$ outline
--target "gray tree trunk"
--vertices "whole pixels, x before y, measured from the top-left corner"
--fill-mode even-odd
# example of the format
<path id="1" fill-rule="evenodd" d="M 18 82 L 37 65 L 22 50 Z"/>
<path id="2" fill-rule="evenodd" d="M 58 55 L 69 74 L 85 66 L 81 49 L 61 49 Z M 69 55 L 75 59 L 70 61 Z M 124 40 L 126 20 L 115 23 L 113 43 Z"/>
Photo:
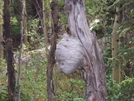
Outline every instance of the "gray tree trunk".
<path id="1" fill-rule="evenodd" d="M 21 87 L 20 83 L 21 79 L 21 75 L 22 61 L 22 50 L 23 42 L 23 38 L 25 41 L 24 36 L 24 30 L 26 26 L 26 22 L 25 15 L 26 7 L 25 9 L 26 5 L 26 1 L 24 0 L 22 0 L 22 12 L 21 17 L 22 15 L 21 26 L 21 34 L 20 47 L 19 51 L 18 64 L 18 72 L 17 85 L 18 89 L 17 87 L 17 101 L 20 101 L 21 91 Z M 26 30 L 27 32 L 27 29 Z"/>
<path id="2" fill-rule="evenodd" d="M 67 15 L 68 19 L 68 25 L 70 29 L 71 35 L 76 38 L 79 39 L 83 47 L 87 66 L 85 67 L 84 67 L 86 71 L 85 72 L 84 77 L 86 84 L 86 91 L 85 93 L 86 101 L 106 101 L 107 97 L 106 88 L 106 80 L 105 65 L 104 65 L 100 49 L 97 42 L 96 37 L 95 35 L 91 33 L 87 22 L 85 11 L 84 0 L 65 0 L 65 11 Z"/>

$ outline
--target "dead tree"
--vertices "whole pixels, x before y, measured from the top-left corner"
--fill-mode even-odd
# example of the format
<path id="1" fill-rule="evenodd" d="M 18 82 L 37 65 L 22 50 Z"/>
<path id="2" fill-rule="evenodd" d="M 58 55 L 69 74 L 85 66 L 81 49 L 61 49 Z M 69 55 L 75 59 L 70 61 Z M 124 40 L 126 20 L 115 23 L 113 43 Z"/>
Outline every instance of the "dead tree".
<path id="1" fill-rule="evenodd" d="M 85 95 L 86 101 L 106 101 L 107 97 L 106 88 L 106 79 L 105 66 L 102 58 L 101 51 L 98 45 L 98 43 L 96 37 L 92 32 L 91 34 L 87 21 L 85 11 L 85 4 L 84 0 L 65 0 L 65 11 L 67 15 L 68 19 L 68 24 L 70 31 L 71 35 L 63 38 L 59 44 L 57 45 L 56 54 L 56 58 L 59 64 L 59 67 L 63 72 L 68 74 L 74 71 L 78 66 L 83 67 L 84 71 L 84 78 L 86 85 L 86 90 Z"/>

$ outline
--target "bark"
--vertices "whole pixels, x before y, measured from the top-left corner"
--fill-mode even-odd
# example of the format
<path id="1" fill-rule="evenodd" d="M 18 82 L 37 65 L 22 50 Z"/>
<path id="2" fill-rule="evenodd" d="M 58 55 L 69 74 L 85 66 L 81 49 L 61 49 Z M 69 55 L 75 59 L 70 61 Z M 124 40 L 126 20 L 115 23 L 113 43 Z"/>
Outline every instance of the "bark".
<path id="1" fill-rule="evenodd" d="M 46 1 L 44 0 L 42 0 L 42 4 L 43 14 L 43 25 L 42 23 L 44 35 L 45 39 L 45 43 L 46 47 L 49 45 L 48 38 L 48 34 L 46 28 L 46 11 L 45 6 L 46 8 L 45 4 L 46 6 Z"/>
<path id="2" fill-rule="evenodd" d="M 119 45 L 119 34 L 117 32 L 119 26 L 121 22 L 121 12 L 119 12 L 120 7 L 120 3 L 116 8 L 117 15 L 116 13 L 115 18 L 115 19 L 113 27 L 112 36 L 112 57 L 116 60 L 118 61 L 118 57 L 117 52 L 119 47 L 118 43 Z M 114 80 L 118 83 L 120 83 L 121 79 L 121 73 L 120 66 L 117 66 L 113 68 L 112 73 L 113 80 Z"/>
<path id="3" fill-rule="evenodd" d="M 10 0 L 4 0 L 4 29 L 5 43 L 5 49 L 6 55 L 7 65 L 8 79 L 8 89 L 9 101 L 15 101 L 15 73 L 13 59 L 13 53 L 12 40 L 11 35 L 10 20 L 10 11 L 9 13 L 10 7 Z"/>
<path id="4" fill-rule="evenodd" d="M 20 101 L 20 95 L 21 91 L 20 86 L 21 72 L 22 62 L 22 47 L 23 41 L 24 29 L 26 24 L 24 23 L 26 23 L 25 20 L 25 12 L 26 8 L 24 7 L 26 7 L 26 3 L 25 2 L 27 1 L 23 0 L 22 1 L 22 14 L 21 27 L 21 35 L 20 46 L 19 53 L 18 62 L 19 60 L 18 65 L 18 72 L 17 85 L 18 89 L 17 90 L 17 101 Z M 25 37 L 24 36 L 24 38 L 25 38 Z"/>
<path id="5" fill-rule="evenodd" d="M 0 58 L 3 58 L 3 44 L 2 46 L 3 40 L 3 27 L 1 23 L 0 26 L 0 44 L 1 42 L 0 47 Z"/>
<path id="6" fill-rule="evenodd" d="M 26 1 L 25 0 L 21 2 L 24 2 L 24 6 L 23 4 L 22 9 L 23 9 L 25 10 L 21 12 L 24 12 L 23 16 L 24 16 L 23 20 L 24 26 L 23 24 L 24 29 L 23 27 L 24 32 L 23 30 L 24 34 L 24 44 L 27 45 L 28 43 L 27 30 L 28 30 L 27 23 L 27 14 L 26 5 Z"/>
<path id="7" fill-rule="evenodd" d="M 55 55 L 56 43 L 57 35 L 58 29 L 57 31 L 58 23 L 58 1 L 57 0 L 53 0 L 51 4 L 52 13 L 51 11 L 52 17 L 52 22 L 53 20 L 52 25 L 52 34 L 50 42 L 51 44 L 50 51 L 48 57 L 47 72 L 47 87 L 48 101 L 54 101 L 54 90 L 52 76 L 53 78 L 53 67 L 55 63 Z"/>
<path id="8" fill-rule="evenodd" d="M 50 44 L 50 38 L 52 31 L 52 24 L 48 22 L 47 23 L 48 27 L 47 25 L 48 37 L 48 41 Z M 47 18 L 51 23 L 52 21 L 52 15 L 50 11 L 46 11 L 48 12 L 47 15 L 48 15 Z M 47 4 L 51 4 L 51 1 L 49 0 L 45 1 L 49 3 Z M 48 9 L 51 9 L 50 5 Z"/>
<path id="9" fill-rule="evenodd" d="M 1 42 L 0 47 L 0 58 L 3 58 L 3 48 L 2 44 L 3 40 L 3 24 L 2 26 L 3 22 L 3 17 L 2 19 L 3 14 L 1 10 L 0 15 L 0 44 Z M 3 4 L 4 3 L 0 2 L 0 10 L 4 9 L 3 8 Z"/>
<path id="10" fill-rule="evenodd" d="M 85 11 L 84 0 L 65 0 L 65 11 L 67 15 L 68 19 L 68 23 L 70 30 L 71 33 L 73 37 L 75 37 L 79 39 L 83 47 L 84 51 L 84 53 L 86 61 L 86 67 L 84 67 L 85 70 L 84 77 L 86 85 L 86 91 L 85 93 L 86 101 L 106 101 L 107 97 L 106 88 L 106 79 L 105 66 L 102 59 L 101 51 L 99 47 L 97 42 L 96 37 L 95 35 L 91 33 L 87 22 Z"/>

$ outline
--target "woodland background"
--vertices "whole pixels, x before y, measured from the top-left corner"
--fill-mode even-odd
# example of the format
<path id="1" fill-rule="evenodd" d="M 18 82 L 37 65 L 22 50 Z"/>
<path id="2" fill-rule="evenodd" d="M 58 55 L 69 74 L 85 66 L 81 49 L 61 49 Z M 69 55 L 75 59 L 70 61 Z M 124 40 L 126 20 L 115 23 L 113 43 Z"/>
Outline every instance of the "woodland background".
<path id="1" fill-rule="evenodd" d="M 20 96 L 21 101 L 45 101 L 48 99 L 47 92 L 47 67 L 49 52 L 50 51 L 45 48 L 50 46 L 52 41 L 53 36 L 53 32 L 57 33 L 57 43 L 60 41 L 65 30 L 68 31 L 67 18 L 64 12 L 64 0 L 58 0 L 56 5 L 53 4 L 51 0 L 24 0 L 23 2 L 24 6 L 19 0 L 1 0 L 0 3 L 0 43 L 1 41 L 0 50 L 0 101 L 9 101 L 8 92 L 8 80 L 7 65 L 5 53 L 6 39 L 7 37 L 4 30 L 7 27 L 4 27 L 6 22 L 4 20 L 4 2 L 7 2 L 11 5 L 6 9 L 10 11 L 10 19 L 11 29 L 10 33 L 12 40 L 13 49 L 11 50 L 14 54 L 13 62 L 13 66 L 15 70 L 16 84 L 16 89 L 19 88 L 18 83 L 20 83 L 20 87 L 21 91 Z M 108 101 L 134 101 L 134 1 L 132 0 L 85 0 L 86 14 L 91 31 L 96 34 L 100 47 L 101 47 L 104 61 L 107 66 L 106 71 L 106 76 L 108 97 Z M 54 66 L 53 71 L 53 78 L 54 92 L 56 101 L 85 101 L 84 98 L 85 84 L 82 78 L 82 73 L 78 70 L 68 76 L 59 71 Z M 21 59 L 22 61 L 20 65 L 19 59 L 21 53 L 22 57 Z M 56 18 L 52 18 L 54 14 L 57 14 Z M 25 34 L 22 40 L 22 32 Z M 22 30 L 22 23 L 24 28 Z M 16 90 L 17 94 L 20 92 Z M 53 8 L 57 6 L 57 9 Z M 21 67 L 21 70 L 17 69 Z M 20 77 L 20 80 L 16 79 Z M 117 23 L 116 21 L 120 21 Z M 52 28 L 55 27 L 55 29 Z"/>

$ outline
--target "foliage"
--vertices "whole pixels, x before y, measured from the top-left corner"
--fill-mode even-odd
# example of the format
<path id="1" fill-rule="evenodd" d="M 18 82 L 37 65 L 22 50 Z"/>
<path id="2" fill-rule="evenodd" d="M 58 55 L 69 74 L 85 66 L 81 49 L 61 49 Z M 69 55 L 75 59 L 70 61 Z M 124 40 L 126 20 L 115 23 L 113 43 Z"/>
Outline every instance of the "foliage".
<path id="1" fill-rule="evenodd" d="M 32 49 L 42 48 L 44 46 L 44 37 L 42 36 L 44 36 L 41 32 L 41 26 L 39 24 L 39 19 L 31 19 L 33 20 L 29 20 L 28 23 L 28 31 L 26 35 L 29 37 L 29 41 L 28 39 L 29 43 L 29 48 Z M 38 47 L 41 46 L 42 46 L 42 47 Z"/>
<path id="2" fill-rule="evenodd" d="M 8 96 L 8 91 L 7 93 L 8 89 L 7 91 L 7 86 L 4 85 L 1 89 L 0 94 L 0 101 L 9 101 Z"/>
<path id="3" fill-rule="evenodd" d="M 98 29 L 96 28 L 99 28 L 99 37 L 102 32 L 101 28 L 102 29 L 105 28 L 104 36 L 102 37 L 106 37 L 105 35 L 109 35 L 111 37 L 110 33 L 112 32 L 113 20 L 114 15 L 115 13 L 112 14 L 117 4 L 122 3 L 122 9 L 121 7 L 120 11 L 124 11 L 126 15 L 126 11 L 127 12 L 127 16 L 125 15 L 123 15 L 123 21 L 120 26 L 117 32 L 119 35 L 119 49 L 117 53 L 118 57 L 118 59 L 115 59 L 111 57 L 111 47 L 109 47 L 111 41 L 109 41 L 109 45 L 105 45 L 105 47 L 101 48 L 104 50 L 103 57 L 104 60 L 106 65 L 107 65 L 106 71 L 107 75 L 107 85 L 108 97 L 108 101 L 133 101 L 133 86 L 134 68 L 133 70 L 134 64 L 134 54 L 133 47 L 134 41 L 133 34 L 133 19 L 134 21 L 133 14 L 133 10 L 134 8 L 132 7 L 133 3 L 133 1 L 127 2 L 121 2 L 125 0 L 115 0 L 115 2 L 111 3 L 111 0 L 107 2 L 107 9 L 108 13 L 105 13 L 104 17 L 106 18 L 105 25 L 105 27 L 98 25 L 96 26 L 98 27 L 94 27 L 94 31 L 98 33 Z M 114 83 L 116 82 L 112 80 L 112 68 L 114 67 L 118 67 L 120 66 L 122 70 L 122 81 L 120 84 Z M 101 19 L 100 22 L 101 24 Z M 109 30 L 106 30 L 107 29 Z M 104 41 L 103 42 L 104 44 Z"/>
<path id="4" fill-rule="evenodd" d="M 120 87 L 121 85 L 120 90 L 120 94 L 118 100 L 118 101 L 123 100 L 124 101 L 128 101 L 129 98 L 129 101 L 134 101 L 134 78 L 130 78 L 126 77 L 124 81 L 121 82 Z"/>
<path id="5" fill-rule="evenodd" d="M 18 16 L 14 16 L 16 17 L 11 17 L 11 24 L 12 28 L 11 26 L 12 33 L 13 35 L 17 35 L 20 34 L 20 21 L 19 23 L 20 17 Z"/>
<path id="6" fill-rule="evenodd" d="M 0 76 L 0 101 L 8 101 L 8 97 L 7 86 L 7 77 L 6 73 L 7 75 L 6 66 L 6 60 L 5 59 L 1 59 L 0 57 L 0 73 L 1 71 Z"/>
<path id="7" fill-rule="evenodd" d="M 53 77 L 55 78 L 53 78 L 54 80 L 55 89 L 56 99 L 58 101 L 75 101 L 73 100 L 80 101 L 85 101 L 84 98 L 85 84 L 81 77 L 80 71 L 77 71 L 69 75 L 66 75 L 56 70 Z"/>
<path id="8" fill-rule="evenodd" d="M 134 68 L 133 70 L 134 64 L 134 59 L 133 54 L 134 56 L 134 51 L 132 50 L 134 50 L 133 46 L 134 42 L 133 31 L 134 27 L 133 26 L 133 19 L 134 21 L 133 13 L 132 13 L 134 9 L 134 8 L 131 8 L 134 6 L 132 6 L 134 2 L 132 1 L 133 2 L 128 2 L 124 3 L 121 9 L 123 9 L 125 14 L 126 10 L 127 12 L 127 16 L 124 16 L 124 22 L 122 22 L 119 28 L 118 33 L 120 38 L 120 42 L 119 47 L 120 45 L 118 52 L 119 61 L 121 62 L 121 65 L 123 72 L 124 70 L 123 75 L 124 77 L 129 76 L 127 77 L 132 77 L 132 78 L 134 77 L 133 72 L 134 74 Z"/>
<path id="9" fill-rule="evenodd" d="M 116 82 L 112 80 L 112 76 L 111 75 L 107 75 L 107 87 L 108 97 L 108 101 L 116 101 L 117 98 L 118 100 L 120 89 L 120 85 L 116 83 L 114 83 Z"/>
<path id="10" fill-rule="evenodd" d="M 45 75 L 45 71 L 43 67 L 39 67 L 38 70 L 23 70 L 23 74 L 21 82 L 21 91 L 22 93 L 21 97 L 22 101 L 30 101 L 35 99 L 42 100 L 46 100 L 46 92 L 45 94 L 46 90 L 46 77 L 43 75 Z"/>
<path id="11" fill-rule="evenodd" d="M 110 76 L 106 78 L 108 79 L 107 83 L 108 81 L 107 85 L 108 95 L 109 95 L 108 97 L 108 101 L 133 101 L 134 99 L 133 100 L 134 92 L 134 88 L 133 90 L 134 86 L 133 84 L 134 82 L 134 78 L 130 78 L 126 77 L 125 80 L 124 80 L 119 84 L 115 83 L 111 78 Z"/>
<path id="12" fill-rule="evenodd" d="M 107 1 L 105 0 L 86 0 L 86 4 L 85 2 L 86 6 L 87 12 L 91 17 L 92 18 L 90 19 L 95 18 L 92 20 L 102 18 L 104 16 L 105 12 L 104 12 L 106 8 Z"/>
<path id="13" fill-rule="evenodd" d="M 22 63 L 21 82 L 21 86 L 20 84 L 21 90 L 21 101 L 37 101 L 35 100 L 43 101 L 47 100 L 46 76 L 46 68 L 47 60 L 46 62 L 44 55 L 43 57 L 44 52 L 38 53 L 34 52 L 30 52 L 23 56 L 24 57 L 30 56 L 28 57 L 30 58 L 25 60 L 26 61 L 28 60 L 28 63 L 23 60 Z M 55 67 L 54 70 L 54 74 L 53 79 L 55 88 L 55 92 L 57 101 L 70 101 L 68 100 L 77 101 L 85 101 L 83 95 L 84 97 L 85 86 L 84 82 L 81 77 L 80 71 L 76 71 L 76 72 L 68 76 L 62 73 Z M 4 60 L 2 58 L 1 61 L 3 61 L 0 66 L 3 68 L 1 68 L 1 72 L 4 73 L 0 75 L 0 83 L 2 90 L 0 90 L 0 101 L 8 101 L 7 86 L 7 77 L 5 76 L 6 72 L 3 72 L 7 69 L 2 67 L 5 67 L 6 67 L 6 64 Z M 15 63 L 15 67 L 17 73 L 17 66 Z"/>

